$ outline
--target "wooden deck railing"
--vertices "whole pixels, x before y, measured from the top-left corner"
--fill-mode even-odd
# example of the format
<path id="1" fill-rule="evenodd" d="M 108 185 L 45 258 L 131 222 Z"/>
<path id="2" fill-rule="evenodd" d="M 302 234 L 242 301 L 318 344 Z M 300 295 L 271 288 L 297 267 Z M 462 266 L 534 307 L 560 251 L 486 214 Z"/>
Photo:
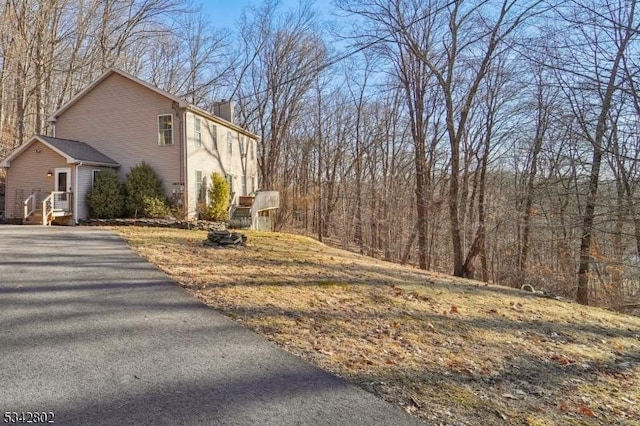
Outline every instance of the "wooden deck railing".
<path id="1" fill-rule="evenodd" d="M 251 207 L 251 228 L 257 230 L 265 230 L 271 227 L 270 221 L 263 217 L 261 217 L 261 213 L 268 211 L 269 216 L 273 210 L 279 209 L 280 199 L 279 191 L 258 191 L 255 196 L 255 198 Z"/>
<path id="2" fill-rule="evenodd" d="M 43 225 L 51 225 L 51 223 L 55 217 L 72 215 L 73 209 L 73 204 L 72 206 L 73 198 L 71 192 L 54 191 L 42 201 L 43 221 Z"/>
<path id="3" fill-rule="evenodd" d="M 41 206 L 42 220 L 42 225 L 50 225 L 55 217 L 66 216 L 72 215 L 73 209 L 73 198 L 71 192 L 54 191 L 48 194 L 40 203 L 38 199 L 40 194 L 36 193 L 31 194 L 23 203 L 23 219 L 26 220 L 37 211 L 39 202 Z"/>
<path id="4" fill-rule="evenodd" d="M 37 207 L 37 195 L 36 193 L 32 193 L 23 203 L 23 219 L 27 219 L 31 214 L 33 214 Z"/>
<path id="5" fill-rule="evenodd" d="M 255 196 L 252 206 L 252 211 L 256 214 L 261 211 L 279 208 L 280 200 L 279 191 L 258 191 Z"/>

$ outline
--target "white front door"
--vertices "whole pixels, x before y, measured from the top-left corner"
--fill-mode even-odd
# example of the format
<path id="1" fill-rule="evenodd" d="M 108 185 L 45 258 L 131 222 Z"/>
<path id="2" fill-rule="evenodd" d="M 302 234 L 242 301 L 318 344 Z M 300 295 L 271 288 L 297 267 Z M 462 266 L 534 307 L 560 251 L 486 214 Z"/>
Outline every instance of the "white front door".
<path id="1" fill-rule="evenodd" d="M 54 178 L 54 191 L 58 192 L 62 192 L 62 194 L 56 194 L 54 197 L 54 210 L 62 210 L 67 211 L 69 208 L 69 198 L 71 191 L 71 172 L 70 168 L 56 168 Z"/>

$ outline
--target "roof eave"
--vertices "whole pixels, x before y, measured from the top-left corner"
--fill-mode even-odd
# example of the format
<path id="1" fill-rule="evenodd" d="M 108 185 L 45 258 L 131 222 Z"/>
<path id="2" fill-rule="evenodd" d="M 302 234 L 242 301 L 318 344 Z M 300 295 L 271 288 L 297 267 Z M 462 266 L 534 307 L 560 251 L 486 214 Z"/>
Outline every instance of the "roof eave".
<path id="1" fill-rule="evenodd" d="M 185 107 L 189 111 L 194 112 L 212 120 L 220 124 L 233 129 L 239 132 L 256 140 L 260 140 L 259 136 L 233 123 L 211 113 L 207 111 L 192 104 L 190 104 Z"/>
<path id="2" fill-rule="evenodd" d="M 0 167 L 5 168 L 10 168 L 10 164 L 13 159 L 17 157 L 25 151 L 36 139 L 42 141 L 36 136 L 32 136 L 29 140 L 18 147 L 14 150 L 0 163 Z"/>
<path id="3" fill-rule="evenodd" d="M 120 168 L 121 166 L 120 164 L 116 163 L 110 163 L 91 161 L 77 160 L 72 164 L 79 165 L 92 166 L 103 167 Z"/>
<path id="4" fill-rule="evenodd" d="M 182 108 L 188 107 L 183 100 L 132 75 L 114 68 L 110 68 L 93 81 L 86 87 L 74 96 L 50 116 L 48 118 L 48 123 L 55 123 L 57 118 L 108 77 L 113 74 L 117 74 L 125 78 L 141 85 L 156 93 L 177 103 Z"/>
<path id="5" fill-rule="evenodd" d="M 115 71 L 113 69 L 109 69 L 93 81 L 86 87 L 75 95 L 68 101 L 64 104 L 50 116 L 48 118 L 48 123 L 55 123 L 58 117 L 73 105 L 85 95 Z"/>

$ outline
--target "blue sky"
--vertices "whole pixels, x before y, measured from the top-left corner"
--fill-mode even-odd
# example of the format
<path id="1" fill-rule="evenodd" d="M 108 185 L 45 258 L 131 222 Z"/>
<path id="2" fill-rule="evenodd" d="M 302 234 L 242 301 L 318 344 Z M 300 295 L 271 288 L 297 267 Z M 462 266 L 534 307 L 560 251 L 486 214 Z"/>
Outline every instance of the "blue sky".
<path id="1" fill-rule="evenodd" d="M 219 21 L 226 22 L 225 26 L 232 26 L 239 19 L 241 12 L 251 1 L 247 0 L 204 0 L 196 3 L 200 3 L 204 14 L 213 18 L 217 21 L 216 17 L 225 17 L 225 19 Z"/>
<path id="2" fill-rule="evenodd" d="M 233 27 L 237 22 L 240 17 L 242 10 L 247 6 L 251 4 L 262 4 L 263 2 L 259 0 L 195 0 L 194 5 L 201 5 L 203 13 L 207 16 L 211 16 L 216 24 L 215 26 Z M 316 0 L 314 3 L 314 8 L 324 13 L 330 8 L 330 0 Z M 281 4 L 282 9 L 296 8 L 298 4 L 298 0 L 281 0 Z"/>

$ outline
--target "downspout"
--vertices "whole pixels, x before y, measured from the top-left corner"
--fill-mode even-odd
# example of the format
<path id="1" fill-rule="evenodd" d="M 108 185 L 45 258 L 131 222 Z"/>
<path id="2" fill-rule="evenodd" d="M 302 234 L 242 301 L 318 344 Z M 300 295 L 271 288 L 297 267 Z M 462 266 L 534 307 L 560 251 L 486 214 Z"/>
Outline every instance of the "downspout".
<path id="1" fill-rule="evenodd" d="M 172 104 L 172 110 L 175 115 L 176 121 L 180 121 L 180 128 L 178 133 L 180 136 L 179 151 L 180 149 L 180 164 L 179 181 L 177 187 L 178 190 L 183 189 L 182 194 L 182 203 L 183 219 L 185 218 L 188 211 L 188 201 L 186 187 L 186 165 L 187 157 L 186 134 L 186 107 L 175 101 Z"/>
<path id="2" fill-rule="evenodd" d="M 83 166 L 83 162 L 82 161 L 78 163 L 76 163 L 75 173 L 74 187 L 73 204 L 73 219 L 76 225 L 78 223 L 77 214 L 78 203 L 79 175 L 79 168 Z"/>
<path id="3" fill-rule="evenodd" d="M 187 108 L 183 109 L 182 130 L 183 135 L 182 139 L 183 153 L 182 181 L 184 186 L 184 197 L 185 219 L 189 219 L 189 194 L 187 182 L 188 177 L 187 168 L 187 153 L 188 149 L 187 140 L 187 113 L 186 109 Z"/>

